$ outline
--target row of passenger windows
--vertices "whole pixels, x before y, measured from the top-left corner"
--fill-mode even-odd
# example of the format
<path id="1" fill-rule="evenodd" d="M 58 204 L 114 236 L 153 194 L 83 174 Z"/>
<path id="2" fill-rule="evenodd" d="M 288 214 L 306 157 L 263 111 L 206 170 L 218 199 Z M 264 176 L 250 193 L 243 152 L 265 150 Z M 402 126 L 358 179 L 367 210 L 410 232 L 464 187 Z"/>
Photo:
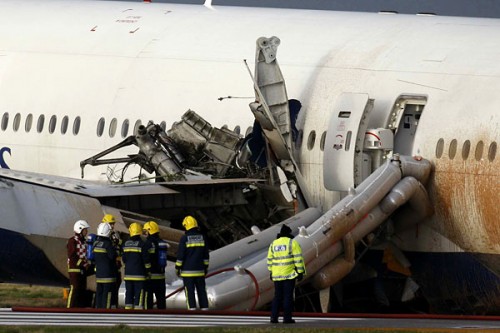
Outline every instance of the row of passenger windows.
<path id="1" fill-rule="evenodd" d="M 475 161 L 480 161 L 484 156 L 487 147 L 483 141 L 478 141 L 475 147 L 474 155 Z M 466 140 L 462 145 L 461 154 L 460 152 L 462 160 L 467 160 L 470 156 L 472 145 L 470 140 Z M 448 157 L 450 160 L 454 160 L 458 152 L 458 143 L 456 139 L 453 139 L 450 143 L 448 149 Z M 492 162 L 495 160 L 497 152 L 497 142 L 491 142 L 488 148 L 487 155 L 488 160 Z M 436 156 L 438 159 L 443 157 L 445 143 L 443 138 L 438 140 L 436 148 Z M 309 134 L 307 142 L 307 146 L 308 150 L 312 150 L 314 148 L 316 137 L 316 133 L 313 129 Z M 326 132 L 323 132 L 320 140 L 320 150 L 324 152 L 324 148 L 326 136 Z M 302 132 L 299 132 L 299 137 L 298 144 L 300 145 L 302 134 Z M 345 149 L 348 150 L 347 144 Z"/>
<path id="2" fill-rule="evenodd" d="M 453 160 L 460 157 L 457 157 L 457 152 L 463 160 L 467 160 L 471 152 L 471 143 L 469 140 L 465 140 L 461 148 L 461 152 L 458 151 L 458 143 L 456 139 L 454 139 L 449 143 L 448 150 L 448 159 Z M 476 161 L 480 161 L 484 157 L 486 146 L 483 141 L 478 141 L 475 147 L 474 153 L 474 157 Z M 488 160 L 491 162 L 495 161 L 497 150 L 497 142 L 491 142 L 488 148 L 487 155 Z M 436 148 L 436 156 L 438 159 L 443 157 L 445 149 L 445 142 L 443 138 L 438 140 Z"/>
<path id="3" fill-rule="evenodd" d="M 28 114 L 24 121 L 24 129 L 26 134 L 35 129 L 38 133 L 42 133 L 45 127 L 46 121 L 45 115 L 39 115 L 36 121 L 36 126 L 34 126 L 34 117 L 32 114 Z M 107 129 L 108 137 L 116 137 L 119 125 L 117 118 L 112 118 Z M 131 125 L 129 119 L 123 120 L 119 129 L 121 138 L 125 138 L 129 135 L 130 125 Z M 104 117 L 101 117 L 97 124 L 96 133 L 98 137 L 103 136 L 106 130 L 106 121 Z M 56 115 L 52 115 L 49 120 L 48 125 L 48 132 L 51 134 L 57 131 L 58 119 Z M 61 121 L 60 126 L 60 134 L 67 134 L 70 124 L 70 120 L 68 116 L 64 116 Z M 81 125 L 81 119 L 78 115 L 71 123 L 73 136 L 79 134 Z M 21 125 L 21 114 L 17 113 L 14 117 L 12 125 L 14 132 L 20 131 Z M 9 125 L 9 113 L 5 112 L 2 117 L 0 127 L 2 131 L 6 131 Z M 133 131 L 130 131 L 130 134 L 135 133 L 142 124 L 142 120 L 136 120 L 134 124 Z M 234 131 L 239 135 L 241 131 L 240 126 L 235 126 Z M 160 124 L 163 130 L 166 130 L 166 122 L 162 121 Z M 246 134 L 251 133 L 252 127 L 248 127 Z M 222 127 L 227 129 L 227 124 Z"/>
<path id="4" fill-rule="evenodd" d="M 453 139 L 448 146 L 448 159 L 454 160 L 458 151 L 458 143 L 456 139 Z M 474 154 L 474 158 L 478 161 L 482 160 L 485 149 L 485 145 L 483 141 L 479 141 L 476 145 Z M 471 151 L 471 142 L 467 139 L 463 144 L 461 150 L 461 157 L 464 161 L 468 159 Z M 106 127 L 106 120 L 102 116 L 97 123 L 96 133 L 99 138 L 104 134 Z M 491 162 L 495 161 L 497 150 L 497 143 L 493 142 L 489 145 L 487 158 Z M 110 122 L 108 129 L 108 133 L 109 137 L 114 137 L 118 129 L 118 120 L 114 117 Z M 129 135 L 130 123 L 127 118 L 121 123 L 120 134 L 123 139 Z M 34 115 L 28 114 L 24 122 L 24 130 L 28 133 L 32 130 L 34 123 Z M 56 130 L 58 120 L 56 115 L 52 115 L 49 120 L 48 125 L 48 132 L 53 134 Z M 61 121 L 60 128 L 61 134 L 66 134 L 70 126 L 70 120 L 68 116 L 64 116 Z M 445 144 L 444 139 L 440 138 L 436 147 L 436 158 L 442 158 L 444 152 Z M 316 131 L 312 130 L 309 134 L 307 141 L 307 146 L 308 150 L 313 150 L 316 139 Z M 36 121 L 36 132 L 41 133 L 44 129 L 46 120 L 44 115 L 40 115 Z M 72 132 L 75 136 L 80 132 L 81 119 L 78 115 L 72 122 Z M 15 132 L 19 131 L 21 124 L 21 116 L 18 112 L 13 119 L 12 127 Z M 3 131 L 7 130 L 9 123 L 9 113 L 5 112 L 2 117 L 0 129 Z M 326 130 L 321 134 L 320 145 L 320 150 L 324 152 L 324 148 L 326 137 Z M 301 146 L 303 135 L 302 130 L 298 132 L 297 146 Z M 134 125 L 134 130 L 130 133 L 135 133 L 138 127 L 142 124 L 141 120 L 137 120 Z M 159 125 L 166 131 L 166 124 L 164 120 Z M 237 134 L 240 134 L 240 127 L 236 126 L 234 130 Z M 246 130 L 246 136 L 251 131 L 251 127 Z M 227 129 L 227 126 L 222 127 Z"/>
<path id="5" fill-rule="evenodd" d="M 24 124 L 24 128 L 27 133 L 31 131 L 34 125 L 34 118 L 32 114 L 28 114 L 25 120 Z M 36 130 L 39 134 L 43 131 L 45 124 L 46 120 L 44 115 L 40 115 L 36 121 Z M 62 119 L 60 129 L 62 134 L 66 134 L 68 130 L 69 126 L 69 117 L 65 115 Z M 54 133 L 56 130 L 57 122 L 57 118 L 54 114 L 49 120 L 48 129 L 49 133 Z M 12 126 L 15 133 L 20 129 L 21 125 L 21 116 L 18 112 L 14 118 Z M 73 121 L 72 127 L 72 131 L 75 135 L 79 133 L 81 122 L 81 117 L 76 117 Z M 1 127 L 2 131 L 7 130 L 9 123 L 9 113 L 4 113 L 1 123 Z"/>
<path id="6" fill-rule="evenodd" d="M 35 129 L 39 133 L 43 133 L 46 123 L 46 119 L 45 115 L 39 115 L 37 119 L 31 114 L 28 114 L 24 120 L 24 131 L 28 133 Z M 64 116 L 60 122 L 60 134 L 66 134 L 71 126 L 73 136 L 74 135 L 79 135 L 81 124 L 81 117 L 78 116 L 74 118 L 71 124 L 69 116 Z M 48 122 L 47 131 L 52 134 L 57 131 L 58 119 L 56 115 L 52 115 Z M 108 135 L 113 138 L 117 133 L 118 127 L 118 120 L 114 118 L 109 122 Z M 98 120 L 96 133 L 99 138 L 104 134 L 106 127 L 106 122 L 104 116 Z M 130 121 L 126 119 L 121 123 L 120 134 L 123 138 L 128 137 L 130 126 Z M 18 112 L 14 117 L 12 124 L 12 127 L 15 133 L 21 129 L 21 116 Z M 2 131 L 8 130 L 9 122 L 9 114 L 7 112 L 3 114 L 0 127 Z M 134 131 L 142 124 L 141 120 L 137 120 L 134 125 Z M 163 120 L 160 125 L 165 131 L 166 124 Z"/>

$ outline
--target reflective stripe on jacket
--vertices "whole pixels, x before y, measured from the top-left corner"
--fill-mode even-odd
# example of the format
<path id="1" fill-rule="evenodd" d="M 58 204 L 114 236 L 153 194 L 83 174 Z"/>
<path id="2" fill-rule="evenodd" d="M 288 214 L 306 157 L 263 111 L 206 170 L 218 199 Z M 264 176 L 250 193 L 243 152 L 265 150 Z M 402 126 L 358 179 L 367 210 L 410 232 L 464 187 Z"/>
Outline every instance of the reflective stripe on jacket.
<path id="1" fill-rule="evenodd" d="M 142 281 L 146 280 L 147 272 L 150 270 L 151 266 L 148 252 L 146 248 L 145 243 L 138 234 L 125 242 L 123 248 L 123 261 L 125 265 L 125 271 L 124 280 L 137 281 Z"/>
<path id="2" fill-rule="evenodd" d="M 280 237 L 272 242 L 269 247 L 267 259 L 268 270 L 271 272 L 272 280 L 276 281 L 294 279 L 300 274 L 305 274 L 305 266 L 301 248 L 298 242 L 288 237 Z"/>
<path id="3" fill-rule="evenodd" d="M 154 234 L 148 236 L 145 242 L 145 246 L 148 252 L 150 260 L 151 266 L 151 279 L 156 280 L 165 279 L 165 267 L 160 266 L 159 261 L 159 253 L 160 243 L 167 247 L 166 242 L 159 238 L 159 234 Z"/>
<path id="4" fill-rule="evenodd" d="M 114 246 L 109 238 L 99 236 L 95 242 L 93 251 L 94 253 L 95 262 L 96 282 L 99 283 L 111 283 L 116 282 L 117 262 L 117 253 Z"/>
<path id="5" fill-rule="evenodd" d="M 209 252 L 205 237 L 196 229 L 190 229 L 180 238 L 176 263 L 176 268 L 181 270 L 180 277 L 194 277 L 205 276 L 205 271 L 208 267 L 209 263 Z"/>

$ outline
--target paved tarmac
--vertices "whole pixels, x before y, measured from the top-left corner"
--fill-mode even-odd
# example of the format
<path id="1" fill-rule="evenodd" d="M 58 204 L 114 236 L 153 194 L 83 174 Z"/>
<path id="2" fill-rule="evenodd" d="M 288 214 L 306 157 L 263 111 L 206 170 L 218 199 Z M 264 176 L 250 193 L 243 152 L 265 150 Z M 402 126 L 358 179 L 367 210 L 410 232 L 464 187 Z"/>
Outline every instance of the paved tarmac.
<path id="1" fill-rule="evenodd" d="M 368 317 L 344 317 L 320 314 L 307 314 L 295 316 L 296 324 L 269 324 L 269 314 L 263 312 L 247 315 L 222 313 L 218 312 L 158 311 L 147 312 L 143 311 L 110 310 L 98 311 L 94 309 L 73 310 L 69 312 L 65 309 L 51 309 L 51 312 L 43 312 L 35 308 L 2 308 L 0 312 L 0 325 L 31 326 L 99 326 L 109 327 L 117 325 L 160 327 L 222 327 L 249 326 L 268 327 L 272 326 L 281 327 L 316 328 L 389 328 L 394 329 L 403 328 L 452 329 L 461 329 L 473 332 L 500 332 L 500 317 L 465 317 L 468 319 L 461 319 L 457 316 L 450 316 L 446 319 L 397 316 L 378 318 L 372 315 Z"/>

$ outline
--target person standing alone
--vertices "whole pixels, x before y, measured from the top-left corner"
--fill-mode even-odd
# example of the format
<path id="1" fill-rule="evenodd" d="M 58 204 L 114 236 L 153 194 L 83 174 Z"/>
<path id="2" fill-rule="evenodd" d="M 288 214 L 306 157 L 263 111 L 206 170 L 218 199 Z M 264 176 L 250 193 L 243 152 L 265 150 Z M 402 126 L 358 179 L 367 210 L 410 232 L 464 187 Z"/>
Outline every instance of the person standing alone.
<path id="1" fill-rule="evenodd" d="M 298 242 L 293 239 L 292 231 L 287 225 L 283 224 L 279 234 L 277 235 L 277 239 L 270 244 L 268 251 L 267 264 L 271 279 L 274 283 L 275 293 L 272 303 L 270 323 L 278 323 L 278 320 L 280 307 L 283 307 L 283 323 L 290 324 L 296 322 L 292 318 L 292 314 L 294 303 L 294 291 L 296 280 L 301 281 L 304 275 L 306 274 L 304 261 L 301 248 Z"/>
<path id="2" fill-rule="evenodd" d="M 186 216 L 183 221 L 182 224 L 186 231 L 184 235 L 180 238 L 176 263 L 176 269 L 177 275 L 183 278 L 187 302 L 188 310 L 196 310 L 195 288 L 198 296 L 199 305 L 202 310 L 208 310 L 208 299 L 206 289 L 205 278 L 209 264 L 209 253 L 207 243 L 203 234 L 199 231 L 197 222 L 195 218 L 191 216 Z"/>

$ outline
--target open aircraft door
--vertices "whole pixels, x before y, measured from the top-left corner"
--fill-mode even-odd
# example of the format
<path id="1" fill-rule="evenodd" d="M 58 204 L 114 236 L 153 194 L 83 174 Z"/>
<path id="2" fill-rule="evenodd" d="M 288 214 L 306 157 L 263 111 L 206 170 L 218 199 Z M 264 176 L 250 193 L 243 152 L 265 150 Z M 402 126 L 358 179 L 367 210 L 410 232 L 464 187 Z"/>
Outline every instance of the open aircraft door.
<path id="1" fill-rule="evenodd" d="M 365 134 L 367 127 L 369 114 L 373 108 L 374 100 L 369 98 L 368 94 L 358 93 L 343 93 L 339 98 L 333 110 L 329 124 L 325 142 L 323 168 L 323 175 L 325 188 L 332 191 L 346 191 L 351 187 L 357 186 L 362 180 L 362 168 L 363 146 Z"/>

